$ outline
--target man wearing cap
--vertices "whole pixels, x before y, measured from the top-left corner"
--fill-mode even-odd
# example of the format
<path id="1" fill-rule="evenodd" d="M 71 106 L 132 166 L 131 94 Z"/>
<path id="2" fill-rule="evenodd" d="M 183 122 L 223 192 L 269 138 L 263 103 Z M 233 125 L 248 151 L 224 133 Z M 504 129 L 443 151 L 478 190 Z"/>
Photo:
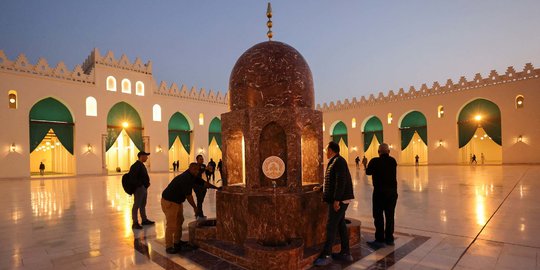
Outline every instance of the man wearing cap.
<path id="1" fill-rule="evenodd" d="M 155 222 L 150 220 L 147 218 L 145 209 L 147 200 L 147 190 L 150 185 L 150 181 L 148 173 L 146 168 L 144 164 L 147 160 L 150 153 L 141 151 L 137 154 L 138 160 L 130 167 L 129 174 L 136 188 L 134 194 L 134 198 L 132 210 L 133 229 L 140 229 L 144 228 L 140 225 L 153 225 Z M 141 218 L 142 220 L 141 224 L 138 223 L 138 212 L 140 212 Z"/>

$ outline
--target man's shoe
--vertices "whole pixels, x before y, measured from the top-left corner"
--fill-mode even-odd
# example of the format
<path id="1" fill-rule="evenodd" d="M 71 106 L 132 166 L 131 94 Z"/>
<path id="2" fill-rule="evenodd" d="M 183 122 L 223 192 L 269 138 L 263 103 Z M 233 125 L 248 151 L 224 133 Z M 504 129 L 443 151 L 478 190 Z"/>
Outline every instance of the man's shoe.
<path id="1" fill-rule="evenodd" d="M 174 247 L 179 250 L 181 250 L 182 246 L 184 246 L 188 244 L 190 242 L 180 240 L 178 243 L 174 243 Z"/>
<path id="2" fill-rule="evenodd" d="M 196 220 L 203 220 L 207 219 L 207 216 L 203 216 L 205 215 L 196 217 Z"/>
<path id="3" fill-rule="evenodd" d="M 393 240 L 391 241 L 385 241 L 385 244 L 389 246 L 394 246 L 395 244 Z"/>
<path id="4" fill-rule="evenodd" d="M 327 255 L 325 256 L 323 256 L 316 259 L 313 264 L 316 266 L 324 266 L 329 265 L 332 261 L 331 257 Z"/>
<path id="5" fill-rule="evenodd" d="M 170 248 L 166 248 L 166 253 L 170 254 L 174 254 L 178 253 L 178 249 L 174 247 L 168 247 Z"/>
<path id="6" fill-rule="evenodd" d="M 132 229 L 136 229 L 139 230 L 144 228 L 140 225 L 141 224 L 136 223 L 135 222 L 132 226 Z"/>
<path id="7" fill-rule="evenodd" d="M 155 221 L 147 220 L 144 221 L 143 220 L 141 224 L 144 225 L 154 225 L 155 223 Z"/>
<path id="8" fill-rule="evenodd" d="M 339 261 L 351 262 L 355 261 L 350 253 L 333 253 L 332 255 L 332 259 Z"/>
<path id="9" fill-rule="evenodd" d="M 385 243 L 384 242 L 376 241 L 367 241 L 368 246 L 369 246 L 374 249 L 378 249 L 383 248 L 385 247 Z"/>

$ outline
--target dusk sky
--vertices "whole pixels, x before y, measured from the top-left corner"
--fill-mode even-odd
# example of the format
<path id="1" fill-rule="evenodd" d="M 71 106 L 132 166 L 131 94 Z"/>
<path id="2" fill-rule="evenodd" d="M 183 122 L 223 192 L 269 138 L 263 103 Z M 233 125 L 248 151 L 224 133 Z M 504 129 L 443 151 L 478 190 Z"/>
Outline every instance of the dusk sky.
<path id="1" fill-rule="evenodd" d="M 514 66 L 519 72 L 528 61 L 536 67 L 540 66 L 540 1 L 536 0 L 464 0 L 442 1 L 433 0 L 415 1 L 334 1 L 326 0 L 290 1 L 272 1 L 274 40 L 285 42 L 298 50 L 310 65 L 314 78 L 316 102 L 321 103 L 389 91 L 414 86 L 418 88 L 425 82 L 430 87 L 435 80 L 444 84 L 448 78 L 457 81 L 462 75 L 471 80 L 477 72 L 485 76 L 493 69 L 503 74 L 508 66 Z M 0 7 L 0 47 L 12 61 L 23 52 L 34 65 L 41 56 L 52 66 L 63 60 L 70 69 L 84 61 L 94 47 L 104 54 L 110 49 L 118 59 L 124 53 L 132 61 L 139 56 L 144 62 L 153 61 L 153 74 L 158 84 L 162 81 L 200 88 L 227 91 L 230 73 L 238 57 L 251 46 L 266 40 L 266 1 L 243 0 L 239 1 L 84 1 L 2 0 Z"/>

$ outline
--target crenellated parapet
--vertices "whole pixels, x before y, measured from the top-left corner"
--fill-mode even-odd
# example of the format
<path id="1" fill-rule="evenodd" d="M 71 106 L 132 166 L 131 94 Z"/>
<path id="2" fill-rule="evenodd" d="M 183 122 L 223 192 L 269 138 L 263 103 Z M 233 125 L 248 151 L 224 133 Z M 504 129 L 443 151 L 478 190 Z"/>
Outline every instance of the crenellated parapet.
<path id="1" fill-rule="evenodd" d="M 500 84 L 504 84 L 518 81 L 532 79 L 540 77 L 540 69 L 535 69 L 531 63 L 527 63 L 524 67 L 522 71 L 518 72 L 512 66 L 508 67 L 504 74 L 500 74 L 493 69 L 485 79 L 480 73 L 477 73 L 472 80 L 468 80 L 463 76 L 455 83 L 449 78 L 443 86 L 438 82 L 434 82 L 430 88 L 424 83 L 418 90 L 412 85 L 407 92 L 402 88 L 396 93 L 391 89 L 386 96 L 380 91 L 377 96 L 370 94 L 369 97 L 362 96 L 359 101 L 353 97 L 352 102 L 347 99 L 341 101 L 319 104 L 316 109 L 324 112 L 345 110 L 362 106 L 372 106 L 384 103 L 401 101 L 436 95 L 439 95 L 476 89 Z"/>
<path id="2" fill-rule="evenodd" d="M 32 65 L 24 54 L 20 54 L 14 61 L 8 59 L 3 50 L 0 50 L 0 71 L 23 73 L 48 77 L 58 79 L 68 80 L 76 82 L 95 84 L 95 77 L 92 70 L 85 72 L 83 68 L 78 64 L 73 70 L 69 70 L 66 66 L 64 62 L 60 62 L 54 67 L 50 67 L 46 59 L 42 58 L 39 58 L 36 64 Z"/>
<path id="3" fill-rule="evenodd" d="M 108 51 L 105 55 L 101 56 L 99 49 L 95 48 L 94 49 L 84 62 L 82 67 L 85 72 L 89 72 L 94 69 L 95 65 L 98 64 L 130 71 L 138 72 L 151 75 L 152 73 L 152 63 L 153 62 L 149 61 L 144 65 L 141 60 L 138 56 L 132 64 L 129 58 L 124 54 L 121 55 L 120 59 L 116 59 L 112 51 Z"/>
<path id="4" fill-rule="evenodd" d="M 181 85 L 180 89 L 176 83 L 172 83 L 170 88 L 166 82 L 162 81 L 159 86 L 154 92 L 155 95 L 167 96 L 200 101 L 219 104 L 228 105 L 229 100 L 229 96 L 228 92 L 223 94 L 219 91 L 215 92 L 211 89 L 208 93 L 204 88 L 197 90 L 194 86 L 189 90 L 185 85 Z"/>

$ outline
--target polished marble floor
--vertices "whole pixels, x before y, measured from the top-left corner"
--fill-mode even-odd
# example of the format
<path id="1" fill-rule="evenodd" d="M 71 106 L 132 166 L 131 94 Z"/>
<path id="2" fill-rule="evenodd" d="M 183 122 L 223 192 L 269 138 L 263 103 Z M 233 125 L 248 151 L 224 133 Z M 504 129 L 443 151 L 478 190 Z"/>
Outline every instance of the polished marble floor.
<path id="1" fill-rule="evenodd" d="M 513 166 L 431 166 L 409 167 L 398 167 L 399 195 L 396 217 L 397 245 L 373 251 L 365 246 L 358 247 L 357 261 L 346 269 L 540 269 L 540 166 L 517 165 Z M 122 191 L 120 175 L 57 178 L 53 176 L 41 178 L 0 180 L 0 265 L 1 269 L 239 269 L 228 263 L 213 259 L 203 252 L 184 255 L 166 255 L 163 245 L 164 227 L 164 216 L 160 208 L 160 194 L 174 174 L 151 174 L 147 213 L 157 224 L 134 233 L 131 229 L 131 198 Z M 363 170 L 350 167 L 354 179 L 356 200 L 347 211 L 347 216 L 362 220 L 364 241 L 373 237 L 373 225 L 371 214 L 371 178 L 365 176 Z M 208 216 L 215 216 L 215 190 L 207 194 L 205 211 Z M 187 222 L 194 220 L 191 209 L 186 209 Z M 335 265 L 330 269 L 341 269 L 341 265 Z"/>

